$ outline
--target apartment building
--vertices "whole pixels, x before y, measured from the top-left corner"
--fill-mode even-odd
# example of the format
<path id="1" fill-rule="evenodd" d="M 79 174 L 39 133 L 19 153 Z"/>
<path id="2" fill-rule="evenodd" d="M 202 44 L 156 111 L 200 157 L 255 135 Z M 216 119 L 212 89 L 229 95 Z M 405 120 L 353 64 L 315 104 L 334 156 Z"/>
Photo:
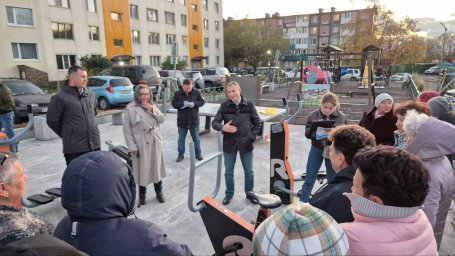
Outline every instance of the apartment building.
<path id="1" fill-rule="evenodd" d="M 42 0 L 38 1 L 20 0 L 1 0 L 0 11 L 6 14 L 0 21 L 0 36 L 2 40 L 0 47 L 0 77 L 28 77 L 23 73 L 33 69 L 44 74 L 51 81 L 64 79 L 68 68 L 72 65 L 77 64 L 82 56 L 93 55 L 112 57 L 122 55 L 133 56 L 135 64 L 147 64 L 159 67 L 166 57 L 172 55 L 174 40 L 177 47 L 177 55 L 188 61 L 188 68 L 207 66 L 222 66 L 224 62 L 223 27 L 222 18 L 222 0 L 60 0 Z"/>

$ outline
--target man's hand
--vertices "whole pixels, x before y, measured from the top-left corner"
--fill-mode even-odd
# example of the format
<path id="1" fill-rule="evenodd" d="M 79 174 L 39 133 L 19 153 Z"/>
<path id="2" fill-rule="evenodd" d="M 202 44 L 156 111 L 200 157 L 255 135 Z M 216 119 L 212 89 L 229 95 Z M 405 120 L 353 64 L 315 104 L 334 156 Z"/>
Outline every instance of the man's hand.
<path id="1" fill-rule="evenodd" d="M 230 133 L 235 133 L 237 130 L 236 126 L 231 125 L 232 121 L 232 120 L 230 121 L 224 125 L 222 130 L 225 132 Z"/>

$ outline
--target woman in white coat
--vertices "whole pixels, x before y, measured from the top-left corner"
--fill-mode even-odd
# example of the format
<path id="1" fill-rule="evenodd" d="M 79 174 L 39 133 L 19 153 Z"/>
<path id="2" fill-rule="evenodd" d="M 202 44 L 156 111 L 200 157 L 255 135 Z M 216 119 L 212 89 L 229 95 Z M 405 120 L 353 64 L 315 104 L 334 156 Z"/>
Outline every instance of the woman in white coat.
<path id="1" fill-rule="evenodd" d="M 159 130 L 159 124 L 164 121 L 164 115 L 152 101 L 152 92 L 147 86 L 142 84 L 136 86 L 134 93 L 134 101 L 129 103 L 125 108 L 123 131 L 127 146 L 133 157 L 133 170 L 136 183 L 139 184 L 139 201 L 140 205 L 144 205 L 146 200 L 146 186 L 153 182 L 158 201 L 161 203 L 165 202 L 162 191 L 162 180 L 166 175 L 162 146 L 162 137 Z"/>

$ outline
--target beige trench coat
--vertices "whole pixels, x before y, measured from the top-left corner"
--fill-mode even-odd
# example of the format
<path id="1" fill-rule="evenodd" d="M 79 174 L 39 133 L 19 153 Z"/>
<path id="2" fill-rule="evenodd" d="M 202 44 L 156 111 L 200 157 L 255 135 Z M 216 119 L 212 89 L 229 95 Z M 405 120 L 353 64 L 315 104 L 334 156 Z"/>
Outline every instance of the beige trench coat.
<path id="1" fill-rule="evenodd" d="M 124 135 L 127 146 L 130 152 L 137 150 L 139 150 L 139 158 L 133 156 L 133 172 L 136 183 L 142 186 L 146 186 L 152 183 L 156 183 L 166 176 L 166 173 L 162 147 L 162 138 L 159 129 L 159 123 L 164 122 L 164 116 L 157 106 L 153 104 L 153 113 L 146 111 L 140 106 L 139 106 L 133 101 L 125 107 L 123 130 Z"/>

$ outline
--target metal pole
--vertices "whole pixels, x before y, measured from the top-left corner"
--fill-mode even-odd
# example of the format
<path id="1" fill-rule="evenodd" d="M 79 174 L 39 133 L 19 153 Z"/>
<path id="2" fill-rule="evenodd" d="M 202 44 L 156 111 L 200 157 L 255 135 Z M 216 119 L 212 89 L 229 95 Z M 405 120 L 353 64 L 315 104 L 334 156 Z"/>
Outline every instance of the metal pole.
<path id="1" fill-rule="evenodd" d="M 372 98 L 372 86 L 371 79 L 369 79 L 373 76 L 371 76 L 372 68 L 372 52 L 370 51 L 368 51 L 367 55 L 368 73 L 368 78 L 367 76 L 368 82 L 368 89 L 369 87 L 368 94 L 368 106 L 371 106 Z"/>
<path id="2" fill-rule="evenodd" d="M 442 62 L 440 63 L 444 63 L 445 53 L 445 47 L 446 39 L 447 29 L 445 25 L 441 22 L 440 23 L 444 28 L 445 32 L 444 30 L 443 38 L 442 57 Z"/>

